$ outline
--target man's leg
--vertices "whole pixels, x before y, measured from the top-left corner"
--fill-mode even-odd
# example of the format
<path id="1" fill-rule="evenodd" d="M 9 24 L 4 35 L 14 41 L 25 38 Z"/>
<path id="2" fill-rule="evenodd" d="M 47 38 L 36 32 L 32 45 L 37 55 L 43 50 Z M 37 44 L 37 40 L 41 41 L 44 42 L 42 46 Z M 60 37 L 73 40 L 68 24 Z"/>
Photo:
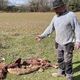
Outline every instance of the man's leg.
<path id="1" fill-rule="evenodd" d="M 63 46 L 62 46 L 58 44 L 56 51 L 57 49 L 57 61 L 59 66 L 58 70 L 58 74 L 57 72 L 56 76 L 61 75 L 59 76 L 64 75 L 65 75 L 65 70 L 64 59 L 64 55 Z M 55 73 L 54 73 L 51 75 L 55 76 Z"/>
<path id="2" fill-rule="evenodd" d="M 65 48 L 64 57 L 65 67 L 65 71 L 67 79 L 68 80 L 73 80 L 73 76 L 72 73 L 73 75 L 72 68 L 72 60 L 73 56 L 74 44 L 72 43 L 70 43 L 66 45 Z"/>
<path id="3" fill-rule="evenodd" d="M 58 69 L 58 74 L 60 74 L 64 75 L 65 74 L 65 70 L 64 59 L 64 51 L 62 50 L 58 50 L 58 52 L 57 56 L 58 54 L 57 58 L 58 62 L 57 60 L 59 68 Z"/>

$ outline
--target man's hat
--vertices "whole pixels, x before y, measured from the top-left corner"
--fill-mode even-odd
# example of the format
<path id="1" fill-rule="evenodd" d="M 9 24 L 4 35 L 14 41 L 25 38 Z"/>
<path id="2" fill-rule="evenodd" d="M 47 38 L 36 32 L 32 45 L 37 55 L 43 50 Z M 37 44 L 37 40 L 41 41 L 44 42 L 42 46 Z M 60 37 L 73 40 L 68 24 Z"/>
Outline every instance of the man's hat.
<path id="1" fill-rule="evenodd" d="M 63 5 L 64 5 L 66 4 L 62 1 L 64 0 L 53 0 L 53 9 L 54 9 Z"/>

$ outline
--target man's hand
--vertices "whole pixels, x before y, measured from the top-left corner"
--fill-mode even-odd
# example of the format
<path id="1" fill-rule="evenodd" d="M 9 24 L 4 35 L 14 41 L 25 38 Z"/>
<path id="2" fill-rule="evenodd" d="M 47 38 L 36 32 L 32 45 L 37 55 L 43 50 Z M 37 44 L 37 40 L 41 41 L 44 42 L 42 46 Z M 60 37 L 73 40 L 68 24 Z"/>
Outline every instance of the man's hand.
<path id="1" fill-rule="evenodd" d="M 42 39 L 43 38 L 39 35 L 38 36 L 37 34 L 36 39 L 39 43 Z"/>
<path id="2" fill-rule="evenodd" d="M 76 42 L 75 44 L 75 48 L 79 49 L 80 47 L 80 42 Z"/>

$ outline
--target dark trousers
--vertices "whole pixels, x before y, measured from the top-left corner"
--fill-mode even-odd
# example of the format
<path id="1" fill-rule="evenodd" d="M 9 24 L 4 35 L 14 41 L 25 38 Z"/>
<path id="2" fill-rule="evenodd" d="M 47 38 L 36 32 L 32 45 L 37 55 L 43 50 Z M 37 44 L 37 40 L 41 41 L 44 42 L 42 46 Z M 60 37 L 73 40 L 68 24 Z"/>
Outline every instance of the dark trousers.
<path id="1" fill-rule="evenodd" d="M 72 75 L 72 63 L 73 53 L 74 47 L 74 43 L 69 43 L 65 45 L 61 45 L 57 43 L 56 43 L 57 57 L 58 62 L 59 66 L 58 72 L 61 74 L 66 74 L 67 77 L 71 77 Z"/>

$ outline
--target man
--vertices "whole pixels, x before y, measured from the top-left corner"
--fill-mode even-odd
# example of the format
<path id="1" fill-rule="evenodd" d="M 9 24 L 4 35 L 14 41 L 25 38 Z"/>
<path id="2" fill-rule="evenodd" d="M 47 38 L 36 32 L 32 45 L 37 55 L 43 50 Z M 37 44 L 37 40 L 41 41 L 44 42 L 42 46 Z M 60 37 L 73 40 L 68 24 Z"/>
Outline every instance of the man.
<path id="1" fill-rule="evenodd" d="M 56 36 L 55 40 L 56 44 L 57 56 L 59 66 L 58 73 L 53 73 L 52 76 L 57 76 L 55 77 L 60 76 L 61 76 L 65 75 L 67 79 L 68 80 L 73 80 L 72 64 L 72 58 L 73 56 L 74 44 L 76 48 L 79 49 L 80 47 L 80 25 L 74 13 L 70 11 L 68 11 L 66 6 L 62 0 L 54 0 L 53 3 L 53 10 L 54 10 L 56 14 L 53 18 L 50 24 L 47 28 L 42 34 L 37 36 L 36 38 L 38 41 L 42 41 L 41 40 L 49 35 L 54 31 L 56 32 Z"/>

